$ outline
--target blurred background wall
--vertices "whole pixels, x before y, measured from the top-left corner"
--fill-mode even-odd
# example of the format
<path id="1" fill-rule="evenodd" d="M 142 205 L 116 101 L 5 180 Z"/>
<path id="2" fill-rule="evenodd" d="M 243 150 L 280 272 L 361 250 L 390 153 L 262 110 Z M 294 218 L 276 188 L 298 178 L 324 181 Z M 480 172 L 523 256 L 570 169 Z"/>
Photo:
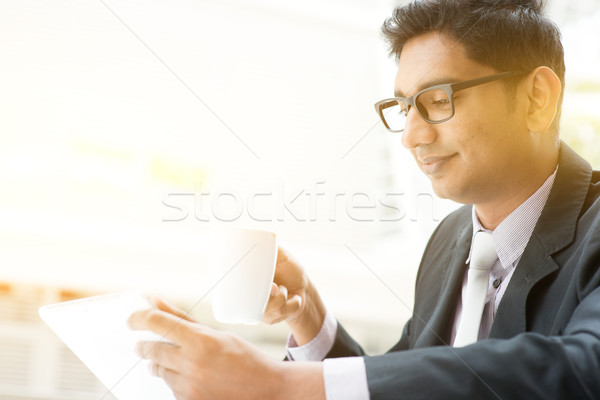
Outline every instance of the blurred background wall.
<path id="1" fill-rule="evenodd" d="M 396 1 L 339 0 L 304 1 L 240 0 L 65 1 L 0 0 L 0 201 L 0 399 L 96 399 L 107 392 L 37 318 L 39 305 L 107 292 L 136 289 L 165 296 L 211 326 L 235 331 L 279 359 L 285 353 L 286 326 L 239 327 L 218 325 L 210 312 L 206 237 L 216 227 L 249 227 L 276 231 L 282 244 L 301 260 L 329 308 L 371 354 L 383 352 L 395 342 L 411 312 L 414 279 L 421 253 L 432 228 L 458 205 L 437 199 L 396 137 L 381 126 L 371 104 L 392 94 L 395 69 L 378 32 Z M 552 0 L 547 11 L 562 29 L 566 51 L 567 81 L 561 136 L 596 167 L 600 166 L 600 72 L 600 6 L 597 1 Z"/>

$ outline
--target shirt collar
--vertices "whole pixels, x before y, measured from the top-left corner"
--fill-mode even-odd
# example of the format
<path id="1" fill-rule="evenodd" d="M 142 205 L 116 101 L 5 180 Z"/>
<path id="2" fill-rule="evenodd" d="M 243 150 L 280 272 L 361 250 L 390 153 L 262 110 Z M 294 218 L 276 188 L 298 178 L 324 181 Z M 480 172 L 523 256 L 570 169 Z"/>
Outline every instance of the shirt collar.
<path id="1" fill-rule="evenodd" d="M 472 248 L 473 238 L 478 231 L 491 232 L 497 254 L 503 269 L 510 267 L 520 258 L 530 238 L 536 224 L 547 200 L 555 178 L 557 170 L 557 167 L 537 191 L 520 205 L 500 223 L 494 231 L 487 230 L 482 226 L 476 213 L 475 206 L 472 209 L 473 233 L 470 252 L 466 263 L 470 261 Z"/>

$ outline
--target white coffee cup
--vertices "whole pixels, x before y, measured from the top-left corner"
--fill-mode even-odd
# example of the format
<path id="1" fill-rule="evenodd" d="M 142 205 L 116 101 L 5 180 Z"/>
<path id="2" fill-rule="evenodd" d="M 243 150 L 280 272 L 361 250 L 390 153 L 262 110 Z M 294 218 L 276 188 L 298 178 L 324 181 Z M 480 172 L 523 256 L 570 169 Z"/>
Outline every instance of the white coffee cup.
<path id="1" fill-rule="evenodd" d="M 258 324 L 261 320 L 267 304 L 274 275 L 277 256 L 277 244 L 276 235 L 272 232 L 258 230 L 238 229 L 217 230 L 211 234 L 211 265 L 212 281 L 216 284 L 211 293 L 212 308 L 215 317 L 219 322 L 233 324 Z"/>

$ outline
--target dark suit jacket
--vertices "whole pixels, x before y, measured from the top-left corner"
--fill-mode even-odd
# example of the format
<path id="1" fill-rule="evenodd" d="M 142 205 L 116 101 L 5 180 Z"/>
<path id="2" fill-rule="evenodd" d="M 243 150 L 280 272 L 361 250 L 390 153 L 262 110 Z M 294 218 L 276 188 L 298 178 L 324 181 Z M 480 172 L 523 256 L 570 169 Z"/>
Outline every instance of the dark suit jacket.
<path id="1" fill-rule="evenodd" d="M 556 178 L 547 202 L 498 308 L 489 339 L 461 348 L 448 347 L 458 298 L 461 290 L 472 233 L 471 206 L 462 207 L 443 220 L 430 239 L 423 256 L 417 278 L 413 316 L 405 326 L 400 340 L 387 354 L 365 358 L 368 384 L 372 399 L 600 399 L 600 171 L 592 171 L 589 164 L 563 143 Z M 327 357 L 364 355 L 363 350 L 340 325 L 334 345 Z"/>

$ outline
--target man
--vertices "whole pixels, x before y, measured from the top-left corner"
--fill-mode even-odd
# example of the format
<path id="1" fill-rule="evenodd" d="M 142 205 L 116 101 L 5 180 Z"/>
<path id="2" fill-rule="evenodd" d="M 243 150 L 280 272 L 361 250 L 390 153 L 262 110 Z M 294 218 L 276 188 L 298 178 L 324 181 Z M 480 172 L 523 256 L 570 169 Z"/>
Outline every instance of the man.
<path id="1" fill-rule="evenodd" d="M 367 399 L 591 399 L 600 398 L 600 174 L 558 139 L 558 121 L 564 85 L 564 64 L 558 29 L 541 14 L 541 5 L 535 0 L 433 0 L 413 2 L 396 10 L 383 29 L 399 62 L 394 97 L 375 104 L 386 128 L 402 134 L 403 143 L 430 181 L 437 195 L 467 204 L 444 219 L 434 232 L 425 251 L 417 277 L 414 312 L 399 341 L 387 354 L 368 357 L 326 310 L 318 294 L 301 267 L 283 251 L 279 253 L 274 284 L 264 320 L 269 324 L 285 320 L 292 330 L 287 356 L 295 362 L 275 362 L 233 334 L 215 331 L 187 319 L 186 315 L 157 299 L 157 309 L 133 314 L 131 324 L 134 329 L 150 329 L 171 339 L 173 344 L 140 343 L 139 354 L 152 360 L 154 373 L 165 379 L 179 399 L 274 398 L 297 399 Z M 473 300 L 477 281 L 486 285 L 479 304 Z M 486 243 L 487 267 L 479 269 L 481 243 Z"/>

